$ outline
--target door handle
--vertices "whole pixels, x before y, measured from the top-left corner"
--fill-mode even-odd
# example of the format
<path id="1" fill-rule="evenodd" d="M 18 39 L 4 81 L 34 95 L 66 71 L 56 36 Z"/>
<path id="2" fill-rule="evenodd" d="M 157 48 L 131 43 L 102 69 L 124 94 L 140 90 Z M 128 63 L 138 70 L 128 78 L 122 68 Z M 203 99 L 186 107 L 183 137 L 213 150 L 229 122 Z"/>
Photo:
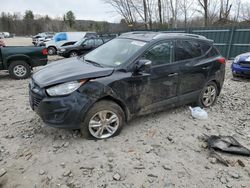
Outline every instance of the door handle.
<path id="1" fill-rule="evenodd" d="M 171 73 L 167 76 L 170 77 L 177 76 L 179 74 L 177 73 Z"/>

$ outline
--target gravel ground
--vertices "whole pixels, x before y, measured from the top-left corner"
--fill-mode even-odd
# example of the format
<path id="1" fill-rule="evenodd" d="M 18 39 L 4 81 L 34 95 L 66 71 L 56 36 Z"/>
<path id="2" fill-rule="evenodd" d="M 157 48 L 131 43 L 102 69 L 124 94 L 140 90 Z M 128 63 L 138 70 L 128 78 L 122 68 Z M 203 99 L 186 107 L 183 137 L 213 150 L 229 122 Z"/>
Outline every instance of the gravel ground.
<path id="1" fill-rule="evenodd" d="M 209 118 L 205 120 L 196 120 L 191 117 L 188 106 L 179 107 L 159 113 L 137 118 L 128 123 L 119 136 L 106 140 L 95 141 L 82 138 L 77 130 L 67 130 L 57 129 L 45 126 L 38 116 L 30 109 L 28 98 L 28 86 L 29 80 L 11 80 L 5 72 L 0 73 L 0 159 L 0 186 L 9 188 L 18 187 L 24 188 L 57 187 L 69 188 L 80 187 L 93 188 L 97 187 L 120 188 L 156 188 L 171 187 L 196 188 L 245 187 L 250 188 L 250 158 L 225 154 L 219 154 L 230 163 L 229 167 L 224 166 L 211 157 L 205 143 L 200 138 L 201 134 L 232 135 L 243 145 L 250 148 L 250 85 L 248 79 L 233 79 L 230 72 L 230 63 L 228 63 L 225 83 L 221 94 L 216 104 L 207 110 Z M 237 162 L 239 159 L 242 163 Z"/>

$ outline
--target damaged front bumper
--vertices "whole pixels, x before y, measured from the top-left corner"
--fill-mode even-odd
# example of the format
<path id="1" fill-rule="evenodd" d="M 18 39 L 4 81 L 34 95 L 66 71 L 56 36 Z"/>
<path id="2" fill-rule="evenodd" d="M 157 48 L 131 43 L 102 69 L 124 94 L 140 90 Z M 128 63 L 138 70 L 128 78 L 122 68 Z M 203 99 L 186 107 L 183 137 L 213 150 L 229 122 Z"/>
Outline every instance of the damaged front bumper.
<path id="1" fill-rule="evenodd" d="M 76 91 L 71 94 L 67 96 L 51 97 L 46 94 L 45 90 L 36 88 L 31 88 L 30 85 L 29 97 L 30 105 L 33 110 L 40 116 L 44 123 L 50 126 L 60 128 L 65 128 L 76 129 L 80 128 L 81 123 L 86 112 L 89 108 L 91 104 L 91 100 L 77 91 Z"/>

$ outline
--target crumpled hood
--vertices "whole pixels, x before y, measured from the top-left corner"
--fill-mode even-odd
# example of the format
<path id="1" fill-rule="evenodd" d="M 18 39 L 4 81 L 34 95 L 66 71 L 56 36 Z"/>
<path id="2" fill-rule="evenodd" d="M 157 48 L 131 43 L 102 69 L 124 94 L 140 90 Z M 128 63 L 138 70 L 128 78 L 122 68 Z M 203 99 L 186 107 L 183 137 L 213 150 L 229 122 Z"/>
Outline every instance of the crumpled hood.
<path id="1" fill-rule="evenodd" d="M 42 88 L 53 85 L 66 82 L 73 81 L 90 78 L 95 78 L 108 76 L 112 74 L 114 70 L 113 68 L 106 68 L 98 67 L 94 65 L 84 62 L 82 58 L 76 57 L 72 58 L 70 58 L 57 61 L 49 64 L 34 74 L 33 74 L 32 78 L 36 84 L 37 84 Z"/>
<path id="2" fill-rule="evenodd" d="M 246 61 L 250 62 L 250 52 L 248 52 L 243 54 L 242 54 L 237 57 L 239 58 L 238 62 L 245 61 Z"/>

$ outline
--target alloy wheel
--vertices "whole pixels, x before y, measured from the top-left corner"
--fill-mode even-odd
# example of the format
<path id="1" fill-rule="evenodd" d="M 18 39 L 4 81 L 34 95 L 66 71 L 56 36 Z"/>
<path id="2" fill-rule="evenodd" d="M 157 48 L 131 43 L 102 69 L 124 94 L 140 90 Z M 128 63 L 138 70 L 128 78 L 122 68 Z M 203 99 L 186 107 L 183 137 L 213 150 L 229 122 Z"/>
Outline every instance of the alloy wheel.
<path id="1" fill-rule="evenodd" d="M 103 110 L 98 112 L 90 119 L 88 129 L 89 127 L 89 131 L 93 137 L 100 139 L 108 138 L 115 134 L 115 133 L 118 129 L 119 125 L 119 119 L 117 114 L 111 111 L 105 110 Z"/>
<path id="2" fill-rule="evenodd" d="M 205 90 L 203 94 L 202 101 L 203 105 L 206 107 L 207 107 L 211 106 L 214 102 L 216 98 L 217 92 L 217 91 L 214 85 L 208 85 Z"/>

